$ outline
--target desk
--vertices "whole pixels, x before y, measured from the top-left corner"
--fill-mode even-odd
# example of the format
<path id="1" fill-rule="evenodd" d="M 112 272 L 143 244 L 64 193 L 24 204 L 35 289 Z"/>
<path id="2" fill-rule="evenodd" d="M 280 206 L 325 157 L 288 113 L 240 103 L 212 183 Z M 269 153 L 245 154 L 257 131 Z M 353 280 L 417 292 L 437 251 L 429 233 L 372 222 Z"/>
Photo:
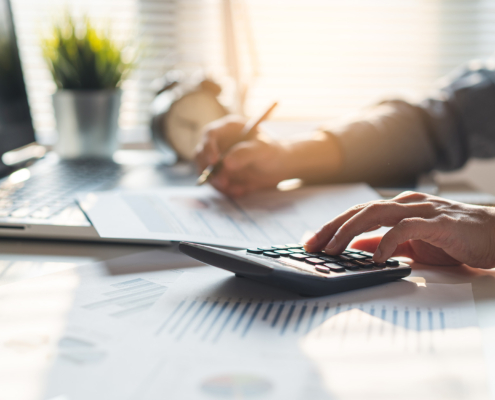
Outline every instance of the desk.
<path id="1" fill-rule="evenodd" d="M 108 260 L 114 258 L 136 254 L 144 251 L 165 248 L 160 246 L 129 245 L 51 241 L 7 239 L 3 239 L 0 243 L 0 285 L 8 284 L 13 282 L 32 277 L 72 268 L 92 262 Z M 446 283 L 453 284 L 470 282 L 473 288 L 473 292 L 483 338 L 489 376 L 495 376 L 495 341 L 491 338 L 495 338 L 495 271 L 488 271 L 476 270 L 466 267 L 432 267 L 416 264 L 413 267 L 412 277 L 416 279 L 424 279 L 425 283 Z M 495 400 L 495 381 L 490 382 L 492 397 Z"/>

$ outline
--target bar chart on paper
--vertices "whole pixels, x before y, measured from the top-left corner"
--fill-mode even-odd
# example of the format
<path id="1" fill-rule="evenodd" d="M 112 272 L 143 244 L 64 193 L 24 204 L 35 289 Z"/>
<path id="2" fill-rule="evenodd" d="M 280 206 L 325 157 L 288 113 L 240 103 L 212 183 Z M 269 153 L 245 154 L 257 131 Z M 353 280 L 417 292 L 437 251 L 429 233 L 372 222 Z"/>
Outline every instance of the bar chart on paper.
<path id="1" fill-rule="evenodd" d="M 85 304 L 82 307 L 87 310 L 104 310 L 109 316 L 113 317 L 120 318 L 144 311 L 152 306 L 167 289 L 168 287 L 142 278 L 133 279 L 111 284 L 108 291 L 101 293 L 102 298 L 97 301 Z"/>
<path id="2" fill-rule="evenodd" d="M 401 327 L 411 332 L 440 331 L 458 324 L 459 317 L 455 309 L 436 307 L 409 306 L 379 302 L 353 303 L 330 300 L 313 300 L 277 301 L 219 297 L 217 298 L 200 298 L 182 299 L 170 310 L 154 335 L 167 340 L 190 343 L 209 343 L 213 345 L 237 340 L 246 342 L 260 338 L 266 341 L 294 340 L 301 337 L 320 327 L 317 334 L 324 341 L 328 335 L 341 336 L 339 340 L 346 340 L 346 319 L 332 317 L 353 309 L 357 309 L 388 323 L 379 325 L 369 325 L 367 333 L 370 337 L 378 335 L 393 335 L 393 327 Z"/>
<path id="3" fill-rule="evenodd" d="M 333 387 L 349 394 L 356 376 L 367 378 L 367 386 L 355 396 L 341 398 L 368 398 L 361 395 L 376 386 L 376 380 L 390 376 L 401 385 L 407 385 L 410 373 L 397 368 L 397 363 L 407 359 L 406 364 L 425 372 L 421 379 L 423 389 L 440 365 L 466 364 L 479 375 L 478 362 L 482 357 L 471 285 L 442 285 L 428 284 L 426 288 L 404 281 L 319 298 L 303 298 L 244 280 L 231 278 L 227 274 L 213 270 L 207 274 L 185 273 L 150 309 L 138 335 L 140 345 L 129 354 L 132 344 L 122 343 L 120 358 L 111 365 L 122 372 L 117 380 L 106 385 L 119 393 L 133 393 L 132 399 L 160 399 L 165 389 L 182 396 L 186 387 L 191 398 L 240 398 L 238 394 L 259 393 L 260 398 L 287 399 L 297 391 L 305 393 L 308 376 L 314 376 L 313 368 L 318 367 L 320 373 L 331 378 Z M 140 365 L 128 372 L 132 379 L 122 379 L 124 360 L 131 357 L 134 365 Z M 462 349 L 469 359 L 458 360 L 460 337 L 469 339 Z M 470 388 L 472 379 L 455 374 L 455 380 Z M 323 390 L 319 383 L 311 383 L 312 387 Z"/>

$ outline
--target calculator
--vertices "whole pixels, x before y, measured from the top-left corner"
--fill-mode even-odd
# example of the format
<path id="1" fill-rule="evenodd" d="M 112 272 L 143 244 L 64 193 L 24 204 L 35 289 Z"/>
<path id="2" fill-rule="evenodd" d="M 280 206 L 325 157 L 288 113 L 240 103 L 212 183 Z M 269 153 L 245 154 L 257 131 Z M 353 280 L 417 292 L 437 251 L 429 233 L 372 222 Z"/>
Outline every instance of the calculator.
<path id="1" fill-rule="evenodd" d="M 289 244 L 250 248 L 242 250 L 230 250 L 189 242 L 181 242 L 178 247 L 181 252 L 201 262 L 233 272 L 236 276 L 243 277 L 275 286 L 290 290 L 304 296 L 321 296 L 365 287 L 396 280 L 408 276 L 411 272 L 410 266 L 392 258 L 380 264 L 373 262 L 371 253 L 348 248 L 340 255 L 332 256 L 322 252 L 311 253 L 306 251 L 301 244 Z"/>

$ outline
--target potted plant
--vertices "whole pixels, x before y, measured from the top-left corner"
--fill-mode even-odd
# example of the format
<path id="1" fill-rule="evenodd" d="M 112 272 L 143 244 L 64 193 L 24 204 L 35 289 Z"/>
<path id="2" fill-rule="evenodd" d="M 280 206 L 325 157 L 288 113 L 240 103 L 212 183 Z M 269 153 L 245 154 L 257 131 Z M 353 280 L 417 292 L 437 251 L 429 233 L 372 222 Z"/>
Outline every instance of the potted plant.
<path id="1" fill-rule="evenodd" d="M 130 70 L 133 62 L 124 60 L 123 53 L 124 48 L 109 38 L 108 33 L 98 31 L 86 17 L 82 24 L 77 24 L 68 14 L 59 24 L 55 25 L 51 35 L 42 40 L 43 54 L 57 87 L 57 91 L 53 96 L 53 103 L 59 136 L 55 149 L 62 158 L 110 158 L 118 146 L 117 135 L 121 93 L 120 84 Z"/>

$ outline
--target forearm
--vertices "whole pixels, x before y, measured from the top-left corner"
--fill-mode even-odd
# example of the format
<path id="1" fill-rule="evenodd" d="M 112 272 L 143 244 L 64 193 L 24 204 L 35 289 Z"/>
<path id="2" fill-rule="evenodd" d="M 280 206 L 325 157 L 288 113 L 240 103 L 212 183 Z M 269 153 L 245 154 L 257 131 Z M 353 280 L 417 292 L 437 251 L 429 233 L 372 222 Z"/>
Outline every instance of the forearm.
<path id="1" fill-rule="evenodd" d="M 421 109 L 403 101 L 391 101 L 376 106 L 361 113 L 358 118 L 338 124 L 333 124 L 325 127 L 328 134 L 334 138 L 341 150 L 342 158 L 340 174 L 333 180 L 337 182 L 350 182 L 363 181 L 375 185 L 397 185 L 413 183 L 418 176 L 429 171 L 434 167 L 437 155 L 435 145 L 430 136 L 427 122 Z"/>
<path id="2" fill-rule="evenodd" d="M 342 166 L 342 151 L 336 138 L 321 131 L 316 131 L 311 138 L 304 140 L 282 142 L 285 155 L 282 164 L 282 169 L 285 173 L 284 179 L 300 178 L 307 183 L 320 183 L 331 182 L 340 174 Z"/>
<path id="3" fill-rule="evenodd" d="M 284 179 L 299 178 L 308 183 L 367 182 L 374 185 L 412 184 L 417 176 L 432 169 L 435 162 L 436 153 L 427 131 L 427 127 L 418 108 L 405 102 L 396 101 L 379 105 L 362 112 L 357 118 L 326 126 L 321 131 L 317 131 L 310 139 L 282 143 L 285 155 L 281 164 Z"/>

